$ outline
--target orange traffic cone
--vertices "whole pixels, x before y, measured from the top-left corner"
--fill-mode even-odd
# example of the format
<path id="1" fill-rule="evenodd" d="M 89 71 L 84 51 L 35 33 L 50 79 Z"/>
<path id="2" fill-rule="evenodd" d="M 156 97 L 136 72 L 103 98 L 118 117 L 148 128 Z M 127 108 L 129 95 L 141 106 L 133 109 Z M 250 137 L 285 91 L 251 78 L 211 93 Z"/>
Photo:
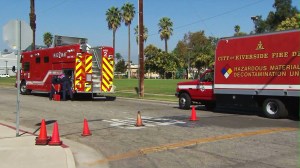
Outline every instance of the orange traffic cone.
<path id="1" fill-rule="evenodd" d="M 89 129 L 88 123 L 86 119 L 84 117 L 84 122 L 83 131 L 81 135 L 84 136 L 88 136 L 92 135 Z"/>
<path id="2" fill-rule="evenodd" d="M 142 122 L 140 111 L 138 111 L 136 124 L 134 125 L 137 127 L 144 126 Z"/>
<path id="3" fill-rule="evenodd" d="M 40 133 L 38 137 L 36 137 L 36 143 L 34 144 L 39 145 L 47 145 L 49 141 L 49 137 L 47 137 L 47 133 L 45 121 L 43 118 L 41 124 L 40 129 Z"/>
<path id="4" fill-rule="evenodd" d="M 54 125 L 51 139 L 49 143 L 47 144 L 52 145 L 61 145 L 62 144 L 62 140 L 61 142 L 60 139 L 58 129 L 58 125 L 56 121 L 54 124 Z"/>
<path id="5" fill-rule="evenodd" d="M 196 115 L 196 111 L 194 106 L 192 106 L 192 110 L 191 114 L 190 121 L 197 121 L 198 120 Z"/>

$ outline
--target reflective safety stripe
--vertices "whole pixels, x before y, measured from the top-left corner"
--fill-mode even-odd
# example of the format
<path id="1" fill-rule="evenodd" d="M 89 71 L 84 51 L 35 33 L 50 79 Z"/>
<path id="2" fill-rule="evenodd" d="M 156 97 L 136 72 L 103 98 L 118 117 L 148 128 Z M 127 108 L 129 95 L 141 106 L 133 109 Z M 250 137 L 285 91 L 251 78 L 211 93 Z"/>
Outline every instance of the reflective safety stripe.
<path id="1" fill-rule="evenodd" d="M 75 69 L 75 87 L 77 91 L 84 91 L 84 87 L 85 87 L 83 80 L 85 78 L 84 74 L 85 76 L 85 71 L 84 58 L 80 53 L 79 56 L 78 54 L 76 58 Z"/>
<path id="2" fill-rule="evenodd" d="M 92 89 L 92 85 L 91 84 L 86 82 L 85 85 L 85 92 L 90 92 Z"/>
<path id="3" fill-rule="evenodd" d="M 101 89 L 103 92 L 107 92 L 111 91 L 113 84 L 113 66 L 114 62 L 112 58 L 103 57 L 102 62 L 103 63 L 102 68 L 102 77 L 101 84 L 102 82 Z"/>
<path id="4" fill-rule="evenodd" d="M 86 56 L 85 65 L 85 74 L 89 73 L 90 75 L 92 72 L 92 55 L 88 55 Z M 85 92 L 90 92 L 92 90 L 92 86 L 90 82 L 85 82 Z"/>
<path id="5" fill-rule="evenodd" d="M 85 66 L 85 72 L 88 73 L 92 73 L 92 55 L 90 55 L 86 57 Z"/>

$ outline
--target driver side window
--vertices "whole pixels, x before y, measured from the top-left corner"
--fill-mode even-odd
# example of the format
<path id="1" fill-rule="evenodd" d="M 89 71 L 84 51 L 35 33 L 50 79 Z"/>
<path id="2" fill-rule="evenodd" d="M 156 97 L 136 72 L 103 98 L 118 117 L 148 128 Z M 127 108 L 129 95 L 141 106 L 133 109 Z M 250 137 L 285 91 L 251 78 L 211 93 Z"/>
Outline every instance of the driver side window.
<path id="1" fill-rule="evenodd" d="M 213 82 L 214 78 L 213 76 L 213 72 L 208 72 L 210 73 L 206 73 L 201 79 L 201 82 Z"/>
<path id="2" fill-rule="evenodd" d="M 24 67 L 24 71 L 29 71 L 30 69 L 30 63 L 29 62 L 25 62 L 24 65 L 23 69 Z"/>

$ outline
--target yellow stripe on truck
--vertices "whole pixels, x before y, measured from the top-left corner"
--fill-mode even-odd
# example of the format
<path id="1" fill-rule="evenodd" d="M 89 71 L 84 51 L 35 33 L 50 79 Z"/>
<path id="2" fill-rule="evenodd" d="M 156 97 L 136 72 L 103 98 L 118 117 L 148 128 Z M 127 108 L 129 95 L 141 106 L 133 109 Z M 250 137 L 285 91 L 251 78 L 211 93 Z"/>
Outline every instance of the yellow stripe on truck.
<path id="1" fill-rule="evenodd" d="M 75 86 L 77 91 L 84 91 L 84 86 L 85 88 L 83 78 L 85 74 L 85 70 L 84 59 L 82 55 L 80 53 L 79 56 L 78 54 L 76 58 L 75 75 Z"/>
<path id="2" fill-rule="evenodd" d="M 85 72 L 88 73 L 92 73 L 92 55 L 90 55 L 86 57 L 86 63 Z"/>
<path id="3" fill-rule="evenodd" d="M 92 55 L 88 55 L 86 56 L 85 65 L 85 74 L 92 74 Z M 87 82 L 86 80 L 85 85 L 84 91 L 86 92 L 90 92 L 92 89 L 92 87 L 91 82 Z"/>
<path id="4" fill-rule="evenodd" d="M 101 88 L 103 92 L 107 92 L 111 90 L 113 84 L 112 79 L 113 81 L 113 60 L 112 62 L 110 58 L 107 58 L 103 57 L 102 72 L 102 81 L 101 79 L 102 84 Z"/>

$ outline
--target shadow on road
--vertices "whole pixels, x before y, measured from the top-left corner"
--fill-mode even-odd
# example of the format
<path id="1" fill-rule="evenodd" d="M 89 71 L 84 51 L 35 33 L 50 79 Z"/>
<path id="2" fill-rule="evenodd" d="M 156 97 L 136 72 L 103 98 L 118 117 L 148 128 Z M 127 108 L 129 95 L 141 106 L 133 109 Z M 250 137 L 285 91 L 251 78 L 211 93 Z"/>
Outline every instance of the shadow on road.
<path id="1" fill-rule="evenodd" d="M 222 114 L 230 114 L 240 116 L 258 116 L 262 118 L 266 118 L 267 119 L 260 110 L 261 109 L 256 108 L 252 108 L 236 107 L 230 107 L 220 106 L 212 110 L 208 110 L 204 105 L 197 105 L 199 106 L 195 106 L 196 111 L 197 110 L 204 111 L 208 111 L 213 113 Z M 295 121 L 299 121 L 299 113 L 295 112 L 291 112 L 287 118 L 287 119 Z M 280 119 L 269 119 L 272 120 L 282 120 Z M 172 107 L 175 108 L 179 108 L 177 107 Z M 189 110 L 191 110 L 190 108 Z"/>
<path id="2" fill-rule="evenodd" d="M 91 94 L 85 94 L 81 93 L 79 94 L 74 94 L 74 98 L 73 101 L 115 101 L 116 99 L 116 97 L 114 96 L 97 96 L 95 94 L 93 98 Z M 47 98 L 49 97 L 49 93 L 35 92 L 31 93 L 32 96 L 43 97 L 47 97 Z M 67 100 L 71 100 L 69 96 L 67 96 Z M 29 96 L 28 94 L 27 96 Z M 62 96 L 61 97 L 62 99 Z"/>

